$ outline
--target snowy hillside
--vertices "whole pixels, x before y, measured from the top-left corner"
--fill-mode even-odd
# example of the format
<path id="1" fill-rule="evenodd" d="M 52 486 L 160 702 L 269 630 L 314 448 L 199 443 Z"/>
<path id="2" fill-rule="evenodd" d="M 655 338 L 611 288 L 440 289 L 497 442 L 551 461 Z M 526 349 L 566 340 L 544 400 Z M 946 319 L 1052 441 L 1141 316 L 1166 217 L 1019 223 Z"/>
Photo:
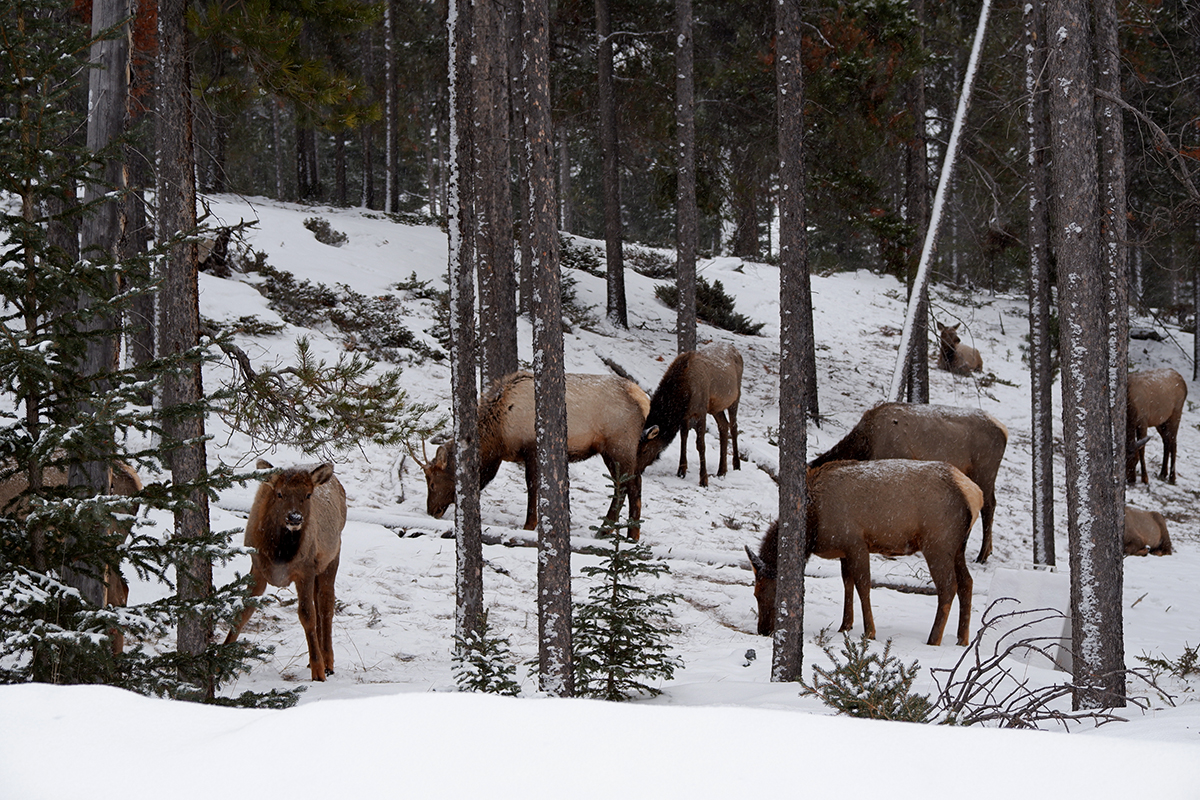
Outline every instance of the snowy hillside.
<path id="1" fill-rule="evenodd" d="M 334 640 L 336 672 L 325 684 L 311 684 L 291 712 L 248 712 L 182 707 L 98 688 L 0 687 L 0 797 L 66 797 L 70 784 L 35 790 L 29 760 L 40 742 L 87 748 L 98 717 L 118 722 L 125 736 L 81 758 L 80 769 L 114 748 L 159 741 L 127 797 L 160 796 L 182 752 L 211 755 L 214 772 L 241 752 L 244 765 L 227 776 L 280 793 L 367 791 L 426 797 L 484 793 L 468 773 L 495 774 L 496 796 L 536 795 L 528 755 L 554 753 L 601 769 L 623 752 L 638 762 L 623 773 L 556 795 L 724 797 L 750 786 L 769 790 L 753 772 L 782 741 L 799 756 L 812 747 L 828 760 L 812 774 L 815 789 L 837 790 L 840 768 L 900 797 L 929 789 L 928 753 L 937 752 L 938 785 L 971 785 L 971 796 L 1002 796 L 1021 779 L 1052 792 L 1067 773 L 1104 798 L 1143 789 L 1169 797 L 1195 796 L 1200 776 L 1200 707 L 1185 684 L 1164 680 L 1179 709 L 1132 680 L 1129 687 L 1154 709 L 1082 735 L 1022 734 L 828 719 L 829 710 L 794 686 L 769 682 L 770 640 L 755 634 L 755 606 L 744 546 L 754 547 L 777 511 L 775 430 L 778 426 L 778 272 L 771 266 L 723 258 L 700 262 L 699 273 L 737 298 L 737 311 L 765 324 L 761 337 L 739 336 L 701 325 L 700 340 L 733 342 L 746 360 L 739 419 L 742 468 L 699 488 L 692 440 L 687 479 L 676 478 L 677 442 L 644 474 L 642 539 L 671 566 L 661 589 L 678 593 L 676 651 L 685 662 L 659 698 L 621 709 L 587 701 L 504 700 L 410 693 L 450 692 L 455 572 L 451 521 L 427 517 L 422 472 L 404 453 L 367 447 L 336 463 L 350 503 L 338 579 Z M 932 306 L 939 322 L 962 322 L 963 340 L 981 350 L 985 380 L 931 370 L 932 402 L 982 408 L 1006 423 L 1011 437 L 997 484 L 994 554 L 987 565 L 969 564 L 974 578 L 973 633 L 998 573 L 1007 581 L 1031 561 L 1028 376 L 1022 357 L 1026 304 L 1023 298 L 960 295 L 937 289 Z M 447 238 L 437 228 L 405 226 L 354 210 L 318 209 L 222 195 L 210 203 L 221 221 L 258 220 L 250 239 L 272 266 L 316 283 L 344 283 L 363 295 L 380 295 L 409 277 L 445 284 Z M 1200 540 L 1196 505 L 1200 490 L 1199 391 L 1191 383 L 1180 434 L 1177 487 L 1155 480 L 1129 489 L 1129 503 L 1165 513 L 1176 555 L 1126 559 L 1124 623 L 1128 666 L 1141 654 L 1175 658 L 1200 640 Z M 903 318 L 903 289 L 892 279 L 861 271 L 812 279 L 822 427 L 809 426 L 810 456 L 832 446 L 888 390 Z M 619 332 L 603 321 L 565 335 L 567 371 L 603 373 L 615 362 L 651 393 L 675 352 L 674 313 L 653 298 L 655 282 L 631 271 L 626 276 L 631 329 Z M 485 548 L 485 600 L 492 624 L 522 661 L 536 655 L 535 549 L 491 544 Z M 275 647 L 275 657 L 229 688 L 231 693 L 308 683 L 307 652 L 291 589 L 267 591 L 274 602 L 254 616 L 242 635 Z M 926 667 L 952 667 L 962 649 L 924 645 L 935 610 L 932 596 L 877 587 L 871 594 L 880 644 L 891 638 L 893 654 Z M 481 498 L 485 536 L 512 544 L 527 543 L 523 470 L 506 464 Z M 814 559 L 808 566 L 805 665 L 826 660 L 812 640 L 822 628 L 837 630 L 843 594 L 837 562 Z M 217 321 L 250 315 L 281 324 L 246 275 L 201 276 L 202 314 Z M 585 538 L 608 506 L 610 485 L 600 460 L 571 465 L 571 516 L 576 538 Z M 308 335 L 315 353 L 332 361 L 348 346 L 333 331 L 286 328 L 279 335 L 238 340 L 258 363 L 291 358 L 297 336 Z M 332 761 L 355 772 L 347 782 L 298 770 L 281 784 L 270 783 L 274 766 L 296 760 L 296 742 L 336 739 Z M 278 465 L 312 460 L 294 450 L 260 451 L 213 420 L 209 459 L 244 466 L 262 455 Z M 1165 328 L 1166 342 L 1132 342 L 1134 368 L 1172 366 L 1190 380 L 1191 335 Z M 410 398 L 450 407 L 449 361 L 402 364 Z M 929 585 L 923 559 L 914 556 L 871 563 L 875 582 L 914 587 Z M 213 512 L 213 526 L 241 531 L 254 486 L 225 492 Z M 341 248 L 319 244 L 301 222 L 317 214 L 349 237 Z M 603 312 L 604 279 L 576 272 L 578 298 Z M 411 330 L 432 345 L 432 305 L 412 300 Z M 1066 682 L 1067 674 L 1014 662 L 1011 668 L 1035 685 Z M 1064 494 L 1059 470 L 1056 548 L 1062 573 L 1067 560 Z M 1148 467 L 1156 473 L 1163 449 L 1156 433 L 1147 447 Z M 468 752 L 447 740 L 473 730 L 479 744 Z M 131 604 L 165 590 L 134 582 Z M 862 774 L 862 748 L 889 755 Z M 710 470 L 717 464 L 717 436 L 711 420 L 707 440 Z M 521 323 L 521 359 L 530 361 L 531 330 Z M 584 782 L 565 767 L 546 784 Z M 536 695 L 536 681 L 521 668 L 524 695 Z M 1106 771 L 1118 760 L 1130 773 L 1114 781 Z M 972 560 L 981 541 L 977 523 L 967 548 Z M 1036 761 L 1042 765 L 1029 774 L 1007 768 Z M 927 668 L 915 689 L 934 690 Z M 200 786 L 170 796 L 202 796 Z"/>

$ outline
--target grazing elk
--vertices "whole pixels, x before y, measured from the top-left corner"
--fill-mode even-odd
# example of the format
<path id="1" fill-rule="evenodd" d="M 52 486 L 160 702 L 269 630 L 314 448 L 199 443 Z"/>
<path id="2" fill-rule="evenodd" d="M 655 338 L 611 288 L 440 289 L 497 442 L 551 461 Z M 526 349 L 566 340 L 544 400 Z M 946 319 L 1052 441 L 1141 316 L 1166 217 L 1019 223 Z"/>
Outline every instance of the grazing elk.
<path id="1" fill-rule="evenodd" d="M 332 624 L 335 605 L 334 585 L 340 557 L 341 534 L 346 521 L 346 495 L 331 463 L 281 469 L 258 486 L 247 522 L 244 544 L 256 550 L 252 556 L 253 598 L 262 595 L 268 583 L 279 588 L 295 583 L 298 602 L 298 617 L 306 635 L 312 681 L 324 681 L 327 674 L 333 674 Z M 252 604 L 243 611 L 225 639 L 226 644 L 234 642 L 254 611 Z M 268 461 L 259 460 L 256 465 L 259 470 L 275 469 Z"/>
<path id="2" fill-rule="evenodd" d="M 638 467 L 643 470 L 657 459 L 678 433 L 681 439 L 678 477 L 685 478 L 687 470 L 686 442 L 688 427 L 695 428 L 699 464 L 699 486 L 709 486 L 704 443 L 705 415 L 710 413 L 717 423 L 720 443 L 720 455 L 717 476 L 724 476 L 727 471 L 727 444 L 732 443 L 733 469 L 741 469 L 737 440 L 737 413 L 743 369 L 743 358 L 734 346 L 726 343 L 718 343 L 711 346 L 679 354 L 667 369 L 651 399 L 645 427 L 638 448 Z"/>
<path id="3" fill-rule="evenodd" d="M 70 574 L 95 586 L 98 593 L 94 596 L 81 585 L 77 586 L 90 599 L 99 599 L 101 606 L 123 607 L 127 605 L 129 588 L 118 567 L 114 565 L 106 565 L 99 583 L 72 570 Z M 0 483 L 0 515 L 13 514 L 23 519 L 29 508 L 23 499 L 17 498 L 28 489 L 28 477 L 24 471 L 13 473 L 8 479 Z M 135 470 L 127 463 L 116 461 L 109 470 L 110 494 L 125 497 L 135 497 L 143 490 L 143 485 Z M 66 486 L 68 482 L 68 472 L 60 466 L 51 466 L 42 471 L 42 485 L 52 489 Z M 118 627 L 109 631 L 113 655 L 118 655 L 123 652 L 124 634 Z M 130 533 L 131 517 L 127 517 L 125 521 L 118 522 L 113 532 L 120 536 L 120 541 L 124 541 Z M 133 504 L 130 513 L 137 514 L 137 504 Z M 56 452 L 55 458 L 63 458 L 62 452 Z M 78 583 L 63 575 L 70 584 Z"/>
<path id="4" fill-rule="evenodd" d="M 567 454 L 570 461 L 580 461 L 599 454 L 615 482 L 625 477 L 607 512 L 607 519 L 615 521 L 626 492 L 631 520 L 641 519 L 641 470 L 637 464 L 638 442 L 650 403 L 649 396 L 634 382 L 615 375 L 566 374 Z M 502 461 L 524 463 L 528 500 L 525 530 L 536 528 L 537 461 L 534 416 L 534 376 L 523 370 L 498 379 L 479 401 L 479 461 L 480 491 L 494 479 Z M 427 513 L 440 519 L 455 498 L 455 462 L 453 442 L 439 446 L 432 462 L 420 461 L 428 486 Z M 636 524 L 629 530 L 634 540 L 639 539 L 640 531 Z"/>
<path id="5" fill-rule="evenodd" d="M 985 563 L 992 551 L 992 531 L 996 504 L 995 487 L 998 472 L 1007 444 L 1008 432 L 1004 424 L 982 410 L 936 405 L 895 403 L 883 403 L 865 412 L 853 429 L 831 449 L 811 461 L 809 467 L 815 467 L 831 461 L 848 459 L 859 461 L 898 458 L 947 462 L 960 470 L 980 487 L 984 495 L 982 514 L 982 544 L 977 563 Z"/>
<path id="6" fill-rule="evenodd" d="M 937 322 L 939 334 L 939 346 L 937 362 L 938 368 L 962 375 L 966 375 L 974 371 L 982 370 L 982 359 L 977 349 L 962 343 L 958 332 L 959 325 L 944 326 Z"/>
<path id="7" fill-rule="evenodd" d="M 1145 455 L 1148 428 L 1155 427 L 1162 438 L 1164 453 L 1159 478 L 1173 485 L 1176 481 L 1176 459 L 1177 437 L 1182 411 L 1187 395 L 1187 383 L 1175 369 L 1164 368 L 1130 373 L 1127 380 L 1126 470 L 1128 483 L 1137 481 L 1137 467 L 1140 462 L 1142 483 L 1148 483 Z"/>
<path id="8" fill-rule="evenodd" d="M 937 592 L 938 606 L 927 644 L 939 646 L 955 594 L 959 603 L 957 645 L 968 645 L 973 582 L 966 564 L 965 548 L 969 532 L 983 504 L 981 489 L 960 471 L 946 463 L 897 459 L 869 462 L 832 462 L 808 471 L 807 554 L 840 561 L 844 590 L 844 609 L 840 632 L 852 629 L 854 617 L 853 594 L 856 588 L 862 605 L 864 632 L 873 639 L 876 632 L 870 602 L 870 553 L 898 556 L 922 552 Z M 774 631 L 778 522 L 771 525 L 756 554 L 746 547 L 755 576 L 759 634 L 768 635 Z"/>
<path id="9" fill-rule="evenodd" d="M 1125 505 L 1125 522 L 1123 543 L 1125 555 L 1145 556 L 1151 554 L 1162 556 L 1174 554 L 1165 519 L 1162 514 L 1156 511 L 1148 511 Z"/>

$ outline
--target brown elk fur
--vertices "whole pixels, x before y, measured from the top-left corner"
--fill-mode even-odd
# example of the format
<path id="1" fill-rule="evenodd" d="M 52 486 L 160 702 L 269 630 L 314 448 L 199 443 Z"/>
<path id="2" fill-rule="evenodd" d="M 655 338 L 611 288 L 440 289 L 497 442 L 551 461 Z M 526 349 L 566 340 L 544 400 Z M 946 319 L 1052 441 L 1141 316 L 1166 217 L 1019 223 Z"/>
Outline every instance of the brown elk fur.
<path id="1" fill-rule="evenodd" d="M 891 458 L 904 458 L 918 460 L 946 461 L 960 470 L 980 487 L 984 494 L 982 513 L 982 544 L 977 563 L 985 563 L 992 551 L 992 531 L 996 504 L 995 487 L 998 471 L 1006 449 L 1008 429 L 992 415 L 977 409 L 921 404 L 883 403 L 865 412 L 853 429 L 830 450 L 811 461 L 809 467 L 815 467 L 831 461 L 847 459 L 861 461 Z"/>
<path id="2" fill-rule="evenodd" d="M 259 485 L 247 522 L 244 543 L 255 550 L 252 559 L 253 597 L 261 596 L 268 583 L 279 588 L 295 583 L 298 602 L 298 616 L 306 636 L 312 681 L 324 681 L 327 674 L 333 674 L 332 623 L 335 605 L 334 585 L 340 557 L 341 534 L 346 521 L 346 495 L 343 487 L 335 476 L 333 464 L 326 463 L 311 467 L 295 467 L 278 471 Z M 226 644 L 234 641 L 255 610 L 252 604 L 244 610 L 226 637 Z M 274 469 L 270 463 L 259 459 L 258 470 Z"/>
<path id="3" fill-rule="evenodd" d="M 1123 545 L 1125 555 L 1145 556 L 1151 554 L 1162 556 L 1174 554 L 1165 519 L 1162 514 L 1156 511 L 1148 511 L 1125 505 L 1125 521 Z"/>
<path id="4" fill-rule="evenodd" d="M 743 370 L 743 358 L 731 344 L 720 343 L 694 351 L 685 352 L 677 356 L 664 374 L 650 402 L 650 408 L 638 450 L 638 465 L 643 470 L 657 459 L 678 433 L 681 439 L 678 477 L 685 478 L 687 470 L 686 442 L 689 428 L 695 428 L 700 487 L 708 485 L 704 438 L 706 413 L 712 415 L 717 424 L 720 444 L 720 455 L 717 476 L 724 476 L 727 471 L 727 447 L 732 444 L 733 469 L 741 469 L 737 440 L 737 414 Z"/>
<path id="5" fill-rule="evenodd" d="M 16 513 L 19 517 L 24 517 L 27 507 L 23 500 L 17 498 L 28 489 L 27 474 L 18 471 L 7 480 L 0 483 L 0 514 Z M 134 498 L 144 487 L 134 468 L 123 462 L 116 462 L 109 472 L 111 494 Z M 128 585 L 117 566 L 110 565 L 105 567 L 103 578 L 104 590 L 103 606 L 126 607 L 128 600 Z M 62 467 L 54 466 L 45 469 L 42 474 L 43 485 L 52 488 L 67 486 L 68 474 Z M 113 655 L 118 655 L 123 652 L 124 634 L 118 627 L 109 631 Z M 129 536 L 128 524 L 119 526 L 117 532 L 123 541 Z M 62 458 L 62 453 L 56 453 L 56 458 Z M 131 511 L 136 514 L 136 504 Z"/>
<path id="6" fill-rule="evenodd" d="M 1175 369 L 1164 368 L 1129 373 L 1127 383 L 1126 468 L 1128 483 L 1135 483 L 1137 479 L 1137 467 L 1140 462 L 1142 483 L 1148 483 L 1145 455 L 1148 428 L 1156 428 L 1162 438 L 1164 453 L 1159 478 L 1173 485 L 1176 481 L 1176 459 L 1177 435 L 1187 391 L 1187 383 Z"/>
<path id="7" fill-rule="evenodd" d="M 937 322 L 939 334 L 939 346 L 937 362 L 937 368 L 964 375 L 982 370 L 983 361 L 978 350 L 962 343 L 958 331 L 959 325 L 944 326 Z"/>
<path id="8" fill-rule="evenodd" d="M 614 375 L 566 374 L 567 456 L 574 463 L 600 454 L 613 480 L 628 477 L 610 505 L 606 518 L 615 522 L 624 494 L 628 494 L 630 519 L 641 519 L 641 472 L 637 464 L 637 445 L 650 403 L 647 394 L 631 380 Z M 534 416 L 534 379 L 531 373 L 524 371 L 511 374 L 497 381 L 479 401 L 479 427 L 480 491 L 492 481 L 503 461 L 524 463 L 527 491 L 526 531 L 536 528 L 537 461 Z M 456 497 L 454 450 L 451 443 L 439 447 L 432 462 L 422 465 L 427 485 L 427 513 L 439 519 Z M 640 532 L 635 525 L 630 532 L 636 541 Z"/>
<path id="9" fill-rule="evenodd" d="M 840 559 L 844 591 L 844 608 L 840 632 L 852 629 L 854 617 L 853 595 L 856 588 L 863 611 L 864 632 L 872 639 L 876 633 L 869 597 L 871 552 L 893 557 L 919 552 L 925 557 L 938 597 L 935 619 L 927 643 L 939 646 L 955 594 L 959 602 L 958 645 L 968 645 L 973 582 L 966 564 L 965 547 L 969 532 L 983 504 L 981 489 L 960 471 L 943 462 L 896 460 L 868 462 L 832 462 L 808 471 L 807 555 Z M 758 632 L 766 636 L 774 631 L 778 525 L 776 521 L 763 538 L 757 555 L 747 547 L 755 577 L 755 595 L 758 602 Z"/>

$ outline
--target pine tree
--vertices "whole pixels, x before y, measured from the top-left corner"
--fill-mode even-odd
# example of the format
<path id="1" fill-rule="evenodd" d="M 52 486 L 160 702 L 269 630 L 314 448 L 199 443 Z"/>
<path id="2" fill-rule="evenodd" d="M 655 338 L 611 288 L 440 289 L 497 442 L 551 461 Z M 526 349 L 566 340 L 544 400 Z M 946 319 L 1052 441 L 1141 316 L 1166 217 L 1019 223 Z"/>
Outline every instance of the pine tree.
<path id="1" fill-rule="evenodd" d="M 488 615 L 486 611 L 480 615 L 478 628 L 462 636 L 455 636 L 456 645 L 453 671 L 456 683 L 462 691 L 479 692 L 515 696 L 520 694 L 520 687 L 513 678 L 517 668 L 508 660 L 511 654 L 508 637 L 495 636 L 488 622 Z"/>
<path id="2" fill-rule="evenodd" d="M 83 127 L 68 98 L 88 72 L 79 54 L 87 53 L 88 31 L 70 15 L 70 3 L 20 0 L 12 4 L 5 38 L 0 39 L 0 60 L 12 69 L 0 70 L 0 106 L 15 110 L 0 119 L 0 193 L 15 199 L 0 211 L 0 321 L 7 333 L 0 343 L 0 390 L 9 396 L 11 411 L 0 412 L 0 486 L 18 494 L 0 512 L 0 682 L 107 683 L 141 692 L 197 699 L 204 687 L 247 670 L 247 660 L 266 652 L 251 645 L 209 646 L 192 658 L 170 649 L 169 632 L 186 609 L 176 596 L 128 607 L 96 605 L 66 583 L 68 572 L 108 584 L 115 601 L 122 567 L 169 582 L 185 547 L 134 519 L 138 507 L 171 511 L 186 506 L 193 491 L 211 493 L 232 483 L 232 474 L 209 474 L 186 486 L 159 479 L 128 497 L 72 485 L 62 477 L 83 464 L 132 465 L 144 476 L 161 475 L 170 450 L 182 444 L 164 436 L 161 417 L 141 399 L 170 375 L 194 367 L 204 354 L 199 348 L 130 369 L 120 367 L 84 375 L 76 369 L 91 339 L 120 336 L 128 305 L 150 290 L 149 255 L 121 260 L 103 248 L 85 252 L 53 243 L 50 230 L 79 229 L 66 223 L 92 212 L 94 202 L 74 206 L 59 201 L 82 186 L 105 188 L 98 169 L 110 154 L 88 152 L 72 135 Z M 218 588 L 202 611 L 218 619 L 232 618 L 244 606 L 245 580 Z M 242 552 L 228 547 L 228 532 L 206 531 L 186 548 L 220 561 Z M 294 693 L 273 693 L 267 697 L 251 694 L 230 702 L 284 704 L 294 701 Z M 179 674 L 206 676 L 200 681 L 181 681 Z M 207 413 L 202 403 L 187 412 Z"/>
<path id="3" fill-rule="evenodd" d="M 588 600 L 575 607 L 572 632 L 575 687 L 577 695 L 615 701 L 631 699 L 637 694 L 658 695 L 662 691 L 652 682 L 670 679 L 683 662 L 672 653 L 668 638 L 680 631 L 674 626 L 671 605 L 678 597 L 671 593 L 654 593 L 640 585 L 647 579 L 660 577 L 670 571 L 667 564 L 654 560 L 647 544 L 630 542 L 623 530 L 630 527 L 630 521 L 619 524 L 605 519 L 599 527 L 592 527 L 602 544 L 582 549 L 582 553 L 599 557 L 600 564 L 582 567 L 582 574 L 597 581 L 588 591 Z"/>

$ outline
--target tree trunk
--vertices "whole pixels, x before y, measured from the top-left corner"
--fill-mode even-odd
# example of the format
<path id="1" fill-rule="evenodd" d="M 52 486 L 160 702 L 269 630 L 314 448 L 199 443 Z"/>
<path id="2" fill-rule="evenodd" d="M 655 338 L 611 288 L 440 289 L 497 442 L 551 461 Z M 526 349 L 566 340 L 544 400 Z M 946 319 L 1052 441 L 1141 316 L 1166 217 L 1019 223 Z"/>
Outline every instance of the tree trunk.
<path id="1" fill-rule="evenodd" d="M 693 20 L 691 0 L 676 0 L 676 123 L 678 154 L 677 205 L 677 261 L 676 276 L 678 291 L 677 330 L 677 349 L 679 353 L 695 350 L 697 345 L 696 288 L 696 264 L 698 225 L 698 212 L 696 203 Z"/>
<path id="2" fill-rule="evenodd" d="M 162 244 L 181 234 L 192 235 L 196 226 L 196 193 L 193 167 L 191 89 L 186 20 L 187 0 L 159 0 L 158 24 L 156 149 L 157 165 L 156 195 L 159 203 L 155 239 Z M 160 299 L 161 356 L 176 359 L 199 344 L 198 272 L 195 240 L 189 239 L 171 246 L 164 263 Z M 206 469 L 203 414 L 170 417 L 171 408 L 197 403 L 204 396 L 199 363 L 194 361 L 188 369 L 165 380 L 163 401 L 165 436 L 173 443 L 183 443 L 173 449 L 168 461 L 174 484 L 190 484 L 202 480 Z M 203 604 L 212 593 L 212 564 L 204 555 L 183 556 L 177 566 L 177 593 L 180 600 L 194 607 Z M 208 614 L 198 613 L 180 619 L 176 645 L 179 653 L 193 657 L 204 652 L 212 636 L 212 619 Z M 209 529 L 208 495 L 202 488 L 192 491 L 192 507 L 175 512 L 175 537 L 184 540 L 205 535 Z M 210 697 L 214 688 L 208 675 L 193 675 L 184 677 L 203 684 Z"/>
<path id="3" fill-rule="evenodd" d="M 347 185 L 346 162 L 345 131 L 340 129 L 335 132 L 335 142 L 334 165 L 335 176 L 334 205 L 341 207 L 347 206 Z"/>
<path id="4" fill-rule="evenodd" d="M 91 48 L 90 61 L 99 67 L 89 72 L 87 147 L 91 153 L 100 154 L 123 134 L 125 126 L 129 57 L 128 34 L 94 39 Z M 119 248 L 125 225 L 122 205 L 117 198 L 103 199 L 110 192 L 119 192 L 125 188 L 125 170 L 118 147 L 105 157 L 101 184 L 87 183 L 83 201 L 92 207 L 81 223 L 80 246 L 84 257 L 96 263 L 112 263 L 120 257 Z M 79 374 L 95 380 L 95 395 L 104 396 L 111 385 L 102 376 L 115 370 L 118 365 L 119 350 L 118 319 L 105 313 L 84 324 L 87 331 L 99 335 L 89 338 Z M 71 467 L 68 482 L 73 486 L 88 486 L 93 494 L 110 494 L 110 474 L 108 461 L 95 461 Z M 95 0 L 92 6 L 92 36 L 97 37 L 131 16 L 127 0 Z M 87 601 L 99 607 L 104 604 L 105 586 L 99 577 L 68 568 L 64 570 L 64 582 L 78 589 Z M 92 297 L 80 297 L 80 307 L 93 303 Z M 106 291 L 112 296 L 119 288 L 111 282 Z M 86 415 L 94 412 L 94 407 L 87 405 L 83 410 Z"/>
<path id="5" fill-rule="evenodd" d="M 397 131 L 398 122 L 397 109 L 397 79 L 395 23 L 397 8 L 397 0 L 384 0 L 384 23 L 383 27 L 384 47 L 385 96 L 384 109 L 385 144 L 385 200 L 384 211 L 388 213 L 396 213 L 399 197 L 398 172 Z"/>
<path id="6" fill-rule="evenodd" d="M 507 78 L 506 18 L 498 3 L 483 3 L 475 8 L 475 78 L 472 94 L 474 121 L 476 226 L 475 231 L 480 293 L 480 321 L 482 382 L 485 386 L 518 368 L 516 326 L 516 287 L 510 181 L 509 176 Z"/>
<path id="7" fill-rule="evenodd" d="M 539 432 L 536 457 L 539 548 L 538 567 L 539 689 L 552 696 L 573 695 L 571 624 L 570 522 L 565 438 L 560 433 L 566 430 L 565 376 L 561 313 L 561 278 L 559 265 L 554 186 L 553 141 L 549 84 L 549 0 L 524 0 L 524 77 L 530 195 L 529 226 L 533 258 L 535 429 Z"/>
<path id="8" fill-rule="evenodd" d="M 1053 443 L 1051 305 L 1048 187 L 1049 125 L 1046 106 L 1047 96 L 1044 70 L 1046 61 L 1044 0 L 1031 0 L 1026 7 L 1025 23 L 1028 154 L 1030 286 L 1029 296 L 1032 468 L 1032 520 L 1033 560 L 1035 564 L 1055 565 Z"/>
<path id="9" fill-rule="evenodd" d="M 598 79 L 599 93 L 598 102 L 600 138 L 602 153 L 602 190 L 604 206 L 607 276 L 607 318 L 613 324 L 624 328 L 628 327 L 623 264 L 623 239 L 621 213 L 617 119 L 614 82 L 613 49 L 609 0 L 595 0 L 598 47 Z"/>
<path id="10" fill-rule="evenodd" d="M 928 196 L 928 166 L 925 87 L 925 72 L 923 68 L 917 70 L 908 87 L 909 112 L 914 124 L 913 138 L 906 150 L 906 204 L 908 220 L 914 231 L 914 245 L 908 249 L 908 291 L 913 291 L 920 253 L 919 242 L 923 242 L 928 226 L 929 209 Z M 928 291 L 927 284 L 920 298 L 914 321 L 913 336 L 914 342 L 908 371 L 907 396 L 908 402 L 929 403 L 929 372 Z M 912 0 L 912 12 L 918 23 L 915 31 L 917 49 L 924 50 L 924 0 Z"/>
<path id="11" fill-rule="evenodd" d="M 559 226 L 561 231 L 569 233 L 575 229 L 572 195 L 572 181 L 569 136 L 566 131 L 560 130 L 557 133 L 558 149 L 558 190 L 560 214 Z"/>
<path id="12" fill-rule="evenodd" d="M 482 575 L 482 542 L 479 499 L 478 405 L 476 386 L 476 354 L 474 276 L 474 197 L 475 178 L 472 115 L 474 24 L 472 0 L 453 0 L 448 13 L 450 89 L 450 139 L 452 147 L 449 182 L 450 321 L 453 395 L 454 436 L 456 452 L 456 632 L 459 642 L 479 631 L 483 616 Z"/>
<path id="13" fill-rule="evenodd" d="M 773 637 L 772 681 L 793 681 L 801 675 L 802 663 L 807 490 L 806 486 L 807 438 L 804 412 L 809 391 L 815 395 L 806 366 L 807 354 L 814 349 L 805 224 L 803 149 L 803 74 L 801 51 L 802 0 L 775 0 L 777 102 L 780 188 L 779 196 L 780 294 L 781 337 L 780 342 L 780 462 L 776 624 Z"/>
<path id="14" fill-rule="evenodd" d="M 1073 700 L 1076 708 L 1123 706 L 1125 693 L 1122 608 L 1122 516 L 1113 479 L 1115 459 L 1111 402 L 1108 317 L 1112 312 L 1100 244 L 1098 155 L 1094 110 L 1089 3 L 1085 0 L 1050 0 L 1047 7 L 1047 30 L 1053 33 L 1048 43 L 1049 111 L 1054 124 L 1051 140 L 1054 193 L 1052 239 L 1057 257 L 1060 297 L 1063 416 L 1070 558 L 1074 682 L 1079 686 Z"/>
<path id="15" fill-rule="evenodd" d="M 285 196 L 284 178 L 285 174 L 284 159 L 284 150 L 281 117 L 281 100 L 272 97 L 269 101 L 271 112 L 274 170 L 275 174 L 275 199 L 283 200 Z"/>
<path id="16" fill-rule="evenodd" d="M 525 93 L 522 63 L 524 22 L 523 17 L 524 11 L 520 0 L 515 0 L 509 19 L 509 40 L 510 96 L 512 103 L 514 129 L 512 133 L 513 142 L 526 142 L 527 123 L 525 109 Z M 517 185 L 519 213 L 518 222 L 520 245 L 520 264 L 518 268 L 519 300 L 519 313 L 531 317 L 533 313 L 532 304 L 532 239 L 528 232 L 529 210 L 532 206 L 528 181 L 518 180 Z M 515 156 L 517 176 L 525 176 L 530 174 L 528 149 L 523 146 L 517 146 Z M 567 193 L 568 189 L 560 187 L 560 192 Z"/>

